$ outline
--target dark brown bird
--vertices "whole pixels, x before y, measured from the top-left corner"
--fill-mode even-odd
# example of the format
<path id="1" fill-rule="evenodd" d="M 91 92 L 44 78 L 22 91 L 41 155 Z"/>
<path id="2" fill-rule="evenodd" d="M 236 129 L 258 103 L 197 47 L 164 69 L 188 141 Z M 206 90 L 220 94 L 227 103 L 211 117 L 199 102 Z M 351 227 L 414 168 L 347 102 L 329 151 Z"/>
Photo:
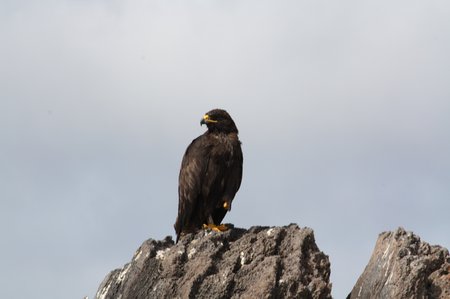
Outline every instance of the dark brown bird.
<path id="1" fill-rule="evenodd" d="M 177 242 L 182 234 L 194 232 L 202 228 L 210 228 L 217 231 L 223 231 L 227 229 L 225 225 L 220 225 L 227 212 L 231 209 L 232 202 L 241 184 L 243 168 L 243 156 L 236 126 L 229 114 L 225 110 L 215 109 L 205 114 L 201 121 L 201 125 L 206 124 L 208 130 L 202 135 L 193 140 L 184 154 L 179 175 L 179 186 L 178 190 L 179 196 L 178 215 L 174 226 L 177 236 Z"/>

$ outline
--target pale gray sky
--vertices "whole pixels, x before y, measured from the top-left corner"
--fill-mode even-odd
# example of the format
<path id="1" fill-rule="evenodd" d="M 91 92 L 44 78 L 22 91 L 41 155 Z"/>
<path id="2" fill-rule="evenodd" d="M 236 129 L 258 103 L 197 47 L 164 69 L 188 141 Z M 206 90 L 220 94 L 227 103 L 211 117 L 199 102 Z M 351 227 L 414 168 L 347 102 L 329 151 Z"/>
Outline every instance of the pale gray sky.
<path id="1" fill-rule="evenodd" d="M 330 256 L 334 297 L 343 298 L 349 292 L 368 261 L 379 232 L 403 226 L 433 244 L 450 245 L 450 83 L 450 4 L 446 1 L 162 1 L 0 1 L 0 226 L 1 298 L 73 298 L 92 297 L 105 274 L 130 260 L 135 250 L 147 238 L 159 239 L 172 234 L 177 208 L 177 177 L 182 155 L 188 143 L 206 129 L 198 124 L 204 112 L 217 107 L 229 110 L 239 128 L 244 152 L 244 180 L 230 213 L 224 220 L 246 228 L 255 225 L 286 225 L 292 222 L 313 228 L 319 248 Z"/>

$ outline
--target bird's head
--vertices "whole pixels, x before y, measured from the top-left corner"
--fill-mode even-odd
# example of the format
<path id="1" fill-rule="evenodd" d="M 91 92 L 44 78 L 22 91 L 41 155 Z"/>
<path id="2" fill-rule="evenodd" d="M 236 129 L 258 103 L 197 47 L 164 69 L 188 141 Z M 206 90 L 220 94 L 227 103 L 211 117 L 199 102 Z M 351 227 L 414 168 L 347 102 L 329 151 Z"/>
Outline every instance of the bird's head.
<path id="1" fill-rule="evenodd" d="M 229 114 L 225 110 L 219 109 L 215 109 L 206 113 L 203 117 L 200 123 L 201 125 L 206 124 L 208 131 L 213 132 L 234 133 L 238 133 L 238 130 L 233 120 Z"/>

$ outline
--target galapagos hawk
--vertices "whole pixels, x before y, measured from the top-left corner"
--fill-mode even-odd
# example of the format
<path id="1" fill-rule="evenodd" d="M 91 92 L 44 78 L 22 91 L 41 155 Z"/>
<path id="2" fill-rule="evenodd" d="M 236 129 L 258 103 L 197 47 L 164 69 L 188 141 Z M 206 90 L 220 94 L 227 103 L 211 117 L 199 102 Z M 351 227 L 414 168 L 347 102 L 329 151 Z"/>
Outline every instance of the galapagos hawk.
<path id="1" fill-rule="evenodd" d="M 194 232 L 202 228 L 208 228 L 218 231 L 228 230 L 226 226 L 220 223 L 231 208 L 231 204 L 241 184 L 243 168 L 243 156 L 241 148 L 241 143 L 238 137 L 238 130 L 233 120 L 225 110 L 215 109 L 206 113 L 199 124 L 206 124 L 207 131 L 192 141 L 184 154 L 179 175 L 179 186 L 178 191 L 179 195 L 178 214 L 174 227 L 177 235 L 177 242 L 182 234 Z"/>

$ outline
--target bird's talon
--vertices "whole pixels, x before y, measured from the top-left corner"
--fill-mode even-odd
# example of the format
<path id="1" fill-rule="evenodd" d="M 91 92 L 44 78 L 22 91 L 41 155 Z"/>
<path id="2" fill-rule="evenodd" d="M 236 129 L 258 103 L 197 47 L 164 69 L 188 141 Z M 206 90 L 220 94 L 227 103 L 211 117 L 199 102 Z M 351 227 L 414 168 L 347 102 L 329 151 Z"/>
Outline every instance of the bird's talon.
<path id="1" fill-rule="evenodd" d="M 217 232 L 223 232 L 228 230 L 228 227 L 223 224 L 219 225 L 209 224 L 203 224 L 203 229 L 210 229 Z"/>
<path id="2" fill-rule="evenodd" d="M 222 224 L 217 226 L 216 227 L 217 231 L 221 231 L 221 232 L 229 230 L 228 229 L 228 227 L 226 225 Z"/>

